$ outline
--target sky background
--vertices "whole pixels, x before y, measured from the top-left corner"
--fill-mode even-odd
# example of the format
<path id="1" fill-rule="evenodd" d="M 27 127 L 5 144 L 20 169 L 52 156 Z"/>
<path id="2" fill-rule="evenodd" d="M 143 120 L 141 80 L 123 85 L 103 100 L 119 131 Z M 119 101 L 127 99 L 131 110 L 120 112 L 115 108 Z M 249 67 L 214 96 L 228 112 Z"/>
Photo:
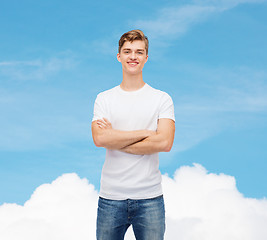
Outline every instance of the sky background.
<path id="1" fill-rule="evenodd" d="M 172 96 L 175 105 L 176 129 L 175 141 L 171 153 L 160 153 L 160 171 L 172 178 L 177 170 L 184 166 L 194 167 L 193 163 L 199 163 L 210 173 L 233 176 L 238 190 L 245 198 L 267 199 L 267 163 L 267 27 L 267 0 L 224 0 L 218 1 L 206 0 L 182 1 L 156 0 L 152 2 L 137 0 L 133 2 L 125 1 L 45 0 L 2 0 L 0 11 L 0 206 L 5 203 L 15 203 L 22 206 L 40 185 L 50 183 L 63 174 L 74 173 L 81 178 L 86 178 L 98 191 L 101 171 L 105 156 L 105 150 L 94 147 L 90 130 L 94 101 L 98 93 L 120 84 L 122 77 L 120 64 L 116 59 L 118 40 L 124 32 L 137 28 L 143 30 L 150 40 L 149 59 L 143 70 L 144 79 L 149 85 L 167 92 Z"/>
<path id="2" fill-rule="evenodd" d="M 28 239 L 53 240 L 94 239 L 97 198 L 101 171 L 105 156 L 105 150 L 94 146 L 90 130 L 94 102 L 98 93 L 120 84 L 122 79 L 121 66 L 116 59 L 118 40 L 124 32 L 137 28 L 143 30 L 150 40 L 149 59 L 144 68 L 144 80 L 150 85 L 170 94 L 175 104 L 176 134 L 172 152 L 160 154 L 160 169 L 163 175 L 163 185 L 166 208 L 166 240 L 181 239 L 204 240 L 265 240 L 267 235 L 266 223 L 267 219 L 267 146 L 267 0 L 207 0 L 177 1 L 162 0 L 148 1 L 135 1 L 37 0 L 2 0 L 0 10 L 0 238 L 4 240 Z M 127 231 L 127 239 L 134 239 L 132 231 Z"/>

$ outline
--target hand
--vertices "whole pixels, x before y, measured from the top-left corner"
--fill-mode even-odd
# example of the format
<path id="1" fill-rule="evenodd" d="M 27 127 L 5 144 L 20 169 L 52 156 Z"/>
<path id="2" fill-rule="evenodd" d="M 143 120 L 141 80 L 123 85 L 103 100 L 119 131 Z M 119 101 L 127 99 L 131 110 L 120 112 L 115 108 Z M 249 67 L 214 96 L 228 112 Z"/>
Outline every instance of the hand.
<path id="1" fill-rule="evenodd" d="M 98 128 L 105 129 L 112 129 L 112 126 L 110 122 L 105 118 L 101 119 L 100 119 L 96 121 L 98 126 L 100 127 Z"/>

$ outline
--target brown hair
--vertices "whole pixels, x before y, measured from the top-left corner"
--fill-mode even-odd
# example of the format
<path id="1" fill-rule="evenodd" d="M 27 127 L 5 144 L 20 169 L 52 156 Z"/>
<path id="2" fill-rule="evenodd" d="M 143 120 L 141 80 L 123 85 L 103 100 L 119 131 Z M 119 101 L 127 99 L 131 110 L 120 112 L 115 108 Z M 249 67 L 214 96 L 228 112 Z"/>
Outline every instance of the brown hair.
<path id="1" fill-rule="evenodd" d="M 132 30 L 127 32 L 122 35 L 119 41 L 119 46 L 118 50 L 119 54 L 123 45 L 126 41 L 130 41 L 131 43 L 136 40 L 140 40 L 145 42 L 145 46 L 146 54 L 148 54 L 148 48 L 149 44 L 148 39 L 141 30 Z"/>

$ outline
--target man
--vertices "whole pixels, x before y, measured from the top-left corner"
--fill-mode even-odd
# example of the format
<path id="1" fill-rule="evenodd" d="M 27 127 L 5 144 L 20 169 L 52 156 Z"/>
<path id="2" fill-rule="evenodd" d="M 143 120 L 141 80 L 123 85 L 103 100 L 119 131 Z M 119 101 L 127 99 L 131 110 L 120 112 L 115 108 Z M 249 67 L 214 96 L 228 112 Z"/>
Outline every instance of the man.
<path id="1" fill-rule="evenodd" d="M 122 35 L 119 41 L 119 50 L 117 56 L 118 61 L 121 62 L 123 78 L 120 85 L 99 94 L 96 99 L 94 109 L 94 115 L 92 123 L 92 136 L 96 146 L 106 148 L 106 159 L 102 170 L 100 194 L 98 206 L 97 227 L 97 240 L 123 240 L 127 228 L 132 225 L 136 240 L 163 240 L 165 230 L 165 214 L 161 183 L 161 174 L 159 170 L 158 152 L 170 152 L 174 140 L 175 124 L 173 103 L 171 97 L 166 93 L 151 87 L 143 81 L 142 70 L 148 59 L 148 39 L 141 30 L 132 30 Z"/>

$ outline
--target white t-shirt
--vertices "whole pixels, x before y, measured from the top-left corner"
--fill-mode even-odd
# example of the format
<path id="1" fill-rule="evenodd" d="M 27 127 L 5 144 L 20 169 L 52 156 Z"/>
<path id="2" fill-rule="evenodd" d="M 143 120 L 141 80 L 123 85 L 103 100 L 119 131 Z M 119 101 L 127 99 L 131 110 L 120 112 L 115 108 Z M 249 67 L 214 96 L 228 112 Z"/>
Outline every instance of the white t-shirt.
<path id="1" fill-rule="evenodd" d="M 102 92 L 97 96 L 94 107 L 94 112 L 93 121 L 100 119 L 104 117 L 110 121 L 113 129 L 129 131 L 146 129 L 156 131 L 158 119 L 163 118 L 167 118 L 175 120 L 173 102 L 170 96 L 164 92 L 153 88 L 146 83 L 142 88 L 136 91 L 125 91 L 118 86 L 106 91 Z M 161 174 L 159 170 L 159 162 L 158 153 L 147 155 L 138 155 L 125 153 L 120 151 L 107 149 L 105 162 L 102 171 L 100 193 L 101 197 L 114 200 L 135 199 L 146 199 L 156 197 L 162 194 L 161 181 Z"/>

